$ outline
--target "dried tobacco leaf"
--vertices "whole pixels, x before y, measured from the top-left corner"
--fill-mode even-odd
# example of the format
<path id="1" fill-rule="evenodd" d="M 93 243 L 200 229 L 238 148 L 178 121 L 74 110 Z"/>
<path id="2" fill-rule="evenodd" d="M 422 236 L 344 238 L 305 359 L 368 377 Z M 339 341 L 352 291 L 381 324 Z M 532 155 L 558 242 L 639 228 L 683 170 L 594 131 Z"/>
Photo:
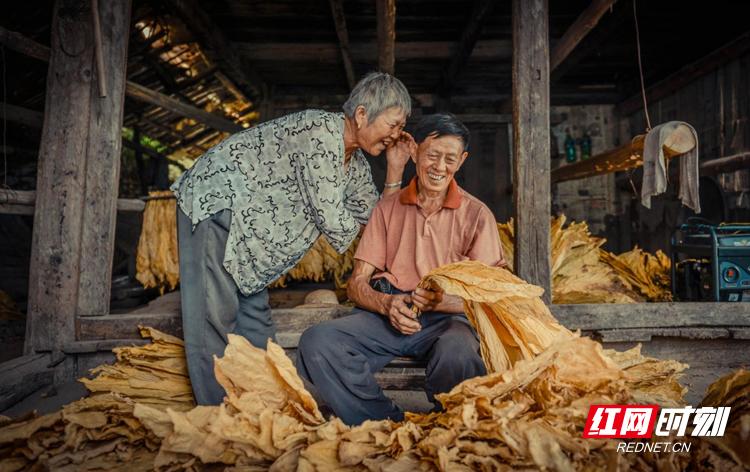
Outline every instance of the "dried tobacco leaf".
<path id="1" fill-rule="evenodd" d="M 148 196 L 156 198 L 147 201 L 144 211 L 142 228 L 137 250 L 136 261 L 136 279 L 147 288 L 158 287 L 163 294 L 165 290 L 174 290 L 179 280 L 179 266 L 176 219 L 176 202 L 171 191 L 150 191 Z"/>

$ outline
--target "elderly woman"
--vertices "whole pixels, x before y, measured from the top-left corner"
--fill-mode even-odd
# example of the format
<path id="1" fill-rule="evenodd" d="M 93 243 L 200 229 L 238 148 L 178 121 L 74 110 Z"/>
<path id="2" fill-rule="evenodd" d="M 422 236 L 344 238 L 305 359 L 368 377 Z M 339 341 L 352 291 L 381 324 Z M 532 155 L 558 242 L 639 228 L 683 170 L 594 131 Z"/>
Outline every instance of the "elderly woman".
<path id="1" fill-rule="evenodd" d="M 404 166 L 417 146 L 403 128 L 412 108 L 406 87 L 397 79 L 385 73 L 370 73 L 358 83 L 343 107 L 344 114 L 309 110 L 282 117 L 233 135 L 208 151 L 171 187 L 177 196 L 183 328 L 189 374 L 198 404 L 219 404 L 225 394 L 213 374 L 213 355 L 223 355 L 229 333 L 241 334 L 254 345 L 265 349 L 267 339 L 276 337 L 266 286 L 295 266 L 322 233 L 336 250 L 343 253 L 367 221 L 379 197 L 363 150 L 376 157 L 385 151 L 388 164 L 384 195 L 399 191 Z"/>

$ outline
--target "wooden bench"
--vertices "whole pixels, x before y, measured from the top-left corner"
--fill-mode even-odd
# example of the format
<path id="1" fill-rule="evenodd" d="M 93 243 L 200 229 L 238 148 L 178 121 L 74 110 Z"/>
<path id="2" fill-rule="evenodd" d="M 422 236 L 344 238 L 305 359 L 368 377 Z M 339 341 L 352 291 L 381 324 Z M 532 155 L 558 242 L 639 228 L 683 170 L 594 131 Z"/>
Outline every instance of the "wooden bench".
<path id="1" fill-rule="evenodd" d="M 644 303 L 626 305 L 618 304 L 551 305 L 551 311 L 561 324 L 572 330 L 578 330 L 602 342 L 605 348 L 627 349 L 639 343 L 643 344 L 642 354 L 662 359 L 674 359 L 691 365 L 681 382 L 690 388 L 687 399 L 694 404 L 701 399 L 708 385 L 718 377 L 738 368 L 750 366 L 750 303 Z M 110 349 L 115 346 L 144 342 L 138 336 L 137 324 L 151 326 L 174 335 L 181 335 L 181 321 L 179 313 L 179 293 L 167 294 L 148 306 L 131 313 L 115 315 L 77 317 L 79 339 L 86 339 L 65 347 L 66 352 L 77 354 L 78 375 L 85 375 L 88 369 L 112 360 Z M 275 308 L 272 314 L 277 324 L 279 343 L 294 355 L 299 338 L 306 327 L 347 314 L 351 309 L 342 306 L 324 307 Z M 411 359 L 396 359 L 378 378 L 387 389 L 421 390 L 423 383 L 423 365 L 416 365 Z"/>

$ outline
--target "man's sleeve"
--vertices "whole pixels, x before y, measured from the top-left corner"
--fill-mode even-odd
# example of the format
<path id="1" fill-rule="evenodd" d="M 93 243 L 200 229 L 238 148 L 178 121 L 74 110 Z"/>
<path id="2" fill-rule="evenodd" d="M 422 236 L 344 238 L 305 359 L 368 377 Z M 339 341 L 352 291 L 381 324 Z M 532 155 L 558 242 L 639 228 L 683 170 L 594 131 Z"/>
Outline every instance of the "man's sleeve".
<path id="1" fill-rule="evenodd" d="M 477 223 L 470 248 L 467 255 L 472 260 L 476 260 L 484 263 L 490 266 L 505 266 L 506 263 L 502 249 L 496 222 L 492 213 L 486 208 L 482 208 L 479 213 Z"/>
<path id="2" fill-rule="evenodd" d="M 352 171 L 352 176 L 347 184 L 346 189 L 345 205 L 347 209 L 360 224 L 367 224 L 374 207 L 377 203 L 379 198 L 379 193 L 372 179 L 371 168 L 365 157 L 357 153 L 350 163 L 353 166 Z"/>
<path id="3" fill-rule="evenodd" d="M 382 204 L 378 204 L 375 208 L 369 221 L 364 231 L 354 256 L 355 259 L 369 263 L 381 271 L 385 270 L 387 252 L 386 249 L 386 227 Z"/>

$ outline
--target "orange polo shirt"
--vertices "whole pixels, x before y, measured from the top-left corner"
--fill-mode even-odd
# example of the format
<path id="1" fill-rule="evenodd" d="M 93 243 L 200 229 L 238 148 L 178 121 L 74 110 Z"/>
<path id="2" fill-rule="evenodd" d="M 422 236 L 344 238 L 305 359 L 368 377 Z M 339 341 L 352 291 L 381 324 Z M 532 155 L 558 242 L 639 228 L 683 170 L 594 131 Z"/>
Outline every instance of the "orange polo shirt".
<path id="1" fill-rule="evenodd" d="M 377 204 L 365 229 L 354 257 L 375 266 L 379 271 L 373 278 L 385 277 L 396 287 L 402 291 L 413 291 L 423 276 L 439 266 L 464 260 L 476 260 L 492 266 L 505 265 L 502 249 L 494 216 L 486 205 L 459 187 L 453 179 L 450 183 L 446 198 L 441 209 L 429 216 L 425 215 L 417 200 L 417 181 L 415 177 L 403 191 L 384 198 Z"/>

